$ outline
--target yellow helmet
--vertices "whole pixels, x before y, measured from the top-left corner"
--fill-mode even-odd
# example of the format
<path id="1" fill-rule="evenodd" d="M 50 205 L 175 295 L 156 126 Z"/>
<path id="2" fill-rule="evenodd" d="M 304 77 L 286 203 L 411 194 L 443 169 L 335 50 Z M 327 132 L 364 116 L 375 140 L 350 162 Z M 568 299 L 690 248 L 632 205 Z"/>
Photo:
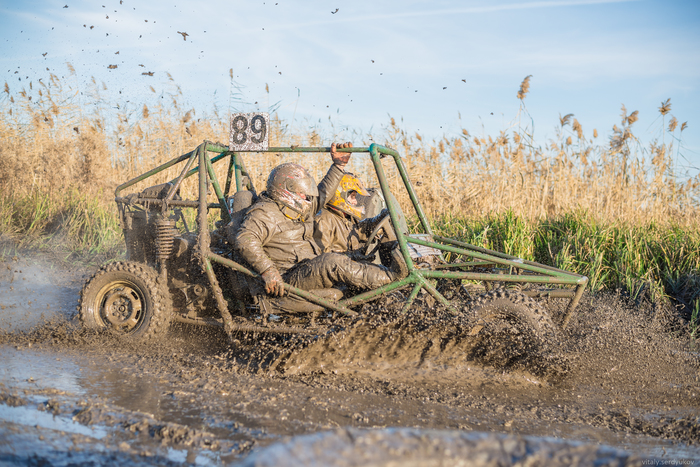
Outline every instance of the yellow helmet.
<path id="1" fill-rule="evenodd" d="M 334 209 L 349 215 L 361 221 L 364 218 L 366 213 L 365 200 L 369 198 L 369 193 L 362 185 L 361 181 L 354 175 L 350 173 L 346 173 L 342 178 L 334 195 L 326 204 L 327 207 Z"/>

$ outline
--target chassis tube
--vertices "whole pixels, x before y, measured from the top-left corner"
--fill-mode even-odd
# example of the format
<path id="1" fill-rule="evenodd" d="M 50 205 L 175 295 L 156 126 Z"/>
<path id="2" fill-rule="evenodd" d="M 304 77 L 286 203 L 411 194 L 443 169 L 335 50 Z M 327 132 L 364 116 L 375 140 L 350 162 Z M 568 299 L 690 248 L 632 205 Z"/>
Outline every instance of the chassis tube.
<path id="1" fill-rule="evenodd" d="M 371 147 L 371 157 L 380 186 L 390 215 L 392 226 L 398 241 L 401 252 L 410 274 L 415 268 L 406 243 L 406 235 L 402 232 L 398 223 L 398 212 L 396 207 L 392 201 L 391 194 L 386 176 L 381 162 L 379 153 L 377 147 L 379 146 L 374 143 Z"/>
<path id="2" fill-rule="evenodd" d="M 428 234 L 432 236 L 433 234 L 432 230 L 415 191 L 410 180 L 405 166 L 398 152 L 386 147 L 375 144 L 370 145 L 370 153 L 372 154 L 374 149 L 375 150 L 383 154 L 391 155 L 393 158 L 401 177 L 407 191 L 424 230 Z"/>
<path id="3" fill-rule="evenodd" d="M 298 296 L 308 301 L 344 314 L 348 316 L 357 316 L 356 312 L 348 308 L 318 296 L 310 292 L 298 288 L 284 282 L 284 288 L 290 293 Z M 236 262 L 224 257 L 212 253 L 208 253 L 207 259 L 220 263 L 248 276 L 258 278 L 260 276 Z"/>
<path id="4" fill-rule="evenodd" d="M 198 155 L 197 151 L 192 152 L 192 157 L 190 157 L 181 173 L 176 180 L 167 197 L 165 201 L 166 205 L 171 202 L 175 194 L 179 188 L 187 173 L 191 167 Z"/>
<path id="5" fill-rule="evenodd" d="M 183 155 L 177 157 L 153 169 L 118 186 L 115 190 L 115 197 L 119 197 L 119 193 L 124 189 L 129 187 L 139 182 L 148 178 L 153 175 L 158 173 L 170 167 L 191 157 L 199 148 Z"/>
<path id="6" fill-rule="evenodd" d="M 228 206 L 225 199 L 214 170 L 211 161 L 205 152 L 206 165 L 210 180 L 213 187 L 219 203 L 222 213 L 225 212 L 227 218 L 230 223 L 231 219 L 231 214 Z"/>
<path id="7" fill-rule="evenodd" d="M 402 313 L 406 313 L 411 306 L 413 302 L 417 296 L 422 287 L 422 285 L 420 282 L 416 282 L 412 291 L 406 301 L 402 309 Z"/>
<path id="8" fill-rule="evenodd" d="M 429 278 L 461 279 L 465 280 L 511 282 L 525 282 L 545 284 L 579 285 L 582 280 L 574 278 L 563 278 L 543 276 L 525 275 L 511 275 L 501 274 L 497 275 L 485 273 L 479 273 L 455 271 L 436 271 L 426 270 L 420 272 L 424 277 Z"/>
<path id="9" fill-rule="evenodd" d="M 573 314 L 573 313 L 579 302 L 584 290 L 587 283 L 587 279 L 586 281 L 578 285 L 576 292 L 573 298 L 569 304 L 566 311 L 564 318 L 562 322 L 562 328 L 566 328 Z"/>
<path id="10" fill-rule="evenodd" d="M 503 253 L 490 250 L 470 244 L 449 238 L 434 235 L 432 239 L 449 244 L 463 247 L 469 250 L 473 250 L 482 253 L 514 261 L 522 261 L 522 264 L 538 267 L 552 271 L 574 276 L 583 277 L 584 276 L 557 268 L 555 267 L 542 264 L 527 260 Z"/>
<path id="11" fill-rule="evenodd" d="M 516 263 L 512 260 L 497 257 L 489 253 L 485 253 L 471 252 L 462 248 L 431 242 L 409 237 L 407 240 L 409 243 L 413 243 L 459 254 L 471 256 L 478 259 L 492 261 L 492 262 L 508 266 L 513 266 L 528 271 L 557 277 L 562 279 L 564 283 L 573 283 L 578 284 L 581 279 L 586 277 L 579 275 L 544 267 L 540 265 L 534 266 L 518 262 Z"/>

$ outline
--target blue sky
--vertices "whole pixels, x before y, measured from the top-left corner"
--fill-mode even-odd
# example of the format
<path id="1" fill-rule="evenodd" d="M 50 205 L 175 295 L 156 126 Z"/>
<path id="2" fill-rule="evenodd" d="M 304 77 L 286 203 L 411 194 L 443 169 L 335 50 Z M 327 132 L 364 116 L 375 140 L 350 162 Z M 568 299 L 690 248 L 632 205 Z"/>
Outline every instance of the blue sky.
<path id="1" fill-rule="evenodd" d="M 393 117 L 407 130 L 429 138 L 458 135 L 464 127 L 473 135 L 495 135 L 515 124 L 520 102 L 515 96 L 524 77 L 532 74 L 530 92 L 524 101 L 535 125 L 535 141 L 544 147 L 554 136 L 560 115 L 573 113 L 590 139 L 595 128 L 604 142 L 620 119 L 621 105 L 640 114 L 633 132 L 645 143 L 661 135 L 662 121 L 657 108 L 670 97 L 673 116 L 689 125 L 682 135 L 679 163 L 697 175 L 700 157 L 700 2 L 683 0 L 399 1 L 334 0 L 302 1 L 280 0 L 139 1 L 133 0 L 24 0 L 20 2 L 3 0 L 0 4 L 0 78 L 15 90 L 51 72 L 67 77 L 66 61 L 76 69 L 75 79 L 84 86 L 94 76 L 118 100 L 136 104 L 152 97 L 150 85 L 159 91 L 181 87 L 183 104 L 196 107 L 199 118 L 217 106 L 223 116 L 232 104 L 231 68 L 240 92 L 234 106 L 241 111 L 265 110 L 267 106 L 279 103 L 279 115 L 298 129 L 319 122 L 333 129 L 379 130 Z"/>

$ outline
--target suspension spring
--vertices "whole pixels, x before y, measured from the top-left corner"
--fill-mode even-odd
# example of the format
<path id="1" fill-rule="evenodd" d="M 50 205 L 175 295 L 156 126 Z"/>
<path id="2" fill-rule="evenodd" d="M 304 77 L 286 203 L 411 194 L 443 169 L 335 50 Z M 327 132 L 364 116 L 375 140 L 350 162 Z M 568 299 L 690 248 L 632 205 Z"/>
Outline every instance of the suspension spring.
<path id="1" fill-rule="evenodd" d="M 173 249 L 174 239 L 176 232 L 175 225 L 175 221 L 161 216 L 156 222 L 156 250 L 157 260 L 162 263 L 166 261 L 171 256 Z"/>

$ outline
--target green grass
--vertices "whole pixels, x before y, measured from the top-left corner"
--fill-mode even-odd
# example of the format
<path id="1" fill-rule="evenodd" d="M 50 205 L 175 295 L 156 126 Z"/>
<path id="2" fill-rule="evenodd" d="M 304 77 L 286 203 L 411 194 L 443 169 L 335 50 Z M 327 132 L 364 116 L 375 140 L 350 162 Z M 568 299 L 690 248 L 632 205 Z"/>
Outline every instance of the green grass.
<path id="1" fill-rule="evenodd" d="M 691 338 L 696 339 L 700 338 L 700 332 L 699 334 L 700 326 L 700 301 L 696 300 L 692 312 L 690 322 L 691 334 Z"/>
<path id="2" fill-rule="evenodd" d="M 673 225 L 661 226 L 653 222 L 637 225 L 611 222 L 605 223 L 597 222 L 585 212 L 575 212 L 549 219 L 528 221 L 508 213 L 477 219 L 443 218 L 435 222 L 434 228 L 437 234 L 461 239 L 469 243 L 585 275 L 589 278 L 588 289 L 594 292 L 618 289 L 626 291 L 633 299 L 637 299 L 644 293 L 649 293 L 654 301 L 666 296 L 671 297 L 686 308 L 689 318 L 692 312 L 696 321 L 700 301 L 700 232 L 685 230 Z"/>
<path id="3" fill-rule="evenodd" d="M 72 187 L 59 195 L 36 191 L 28 194 L 17 194 L 11 193 L 0 196 L 0 232 L 4 237 L 12 239 L 18 249 L 31 248 L 63 248 L 70 255 L 77 258 L 87 259 L 98 256 L 111 258 L 119 256 L 123 251 L 123 240 L 114 203 L 106 205 L 97 197 L 83 193 Z"/>

